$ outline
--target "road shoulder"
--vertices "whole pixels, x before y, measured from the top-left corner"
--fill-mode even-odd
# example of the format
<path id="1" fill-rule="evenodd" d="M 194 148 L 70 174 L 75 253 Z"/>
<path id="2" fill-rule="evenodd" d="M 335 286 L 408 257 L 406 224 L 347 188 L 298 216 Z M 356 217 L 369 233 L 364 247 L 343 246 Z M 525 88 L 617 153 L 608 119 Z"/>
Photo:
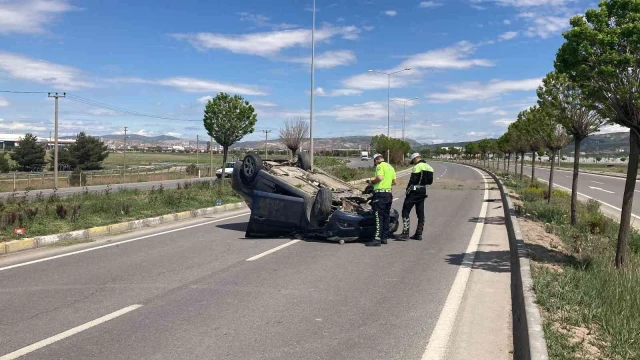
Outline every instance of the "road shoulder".
<path id="1" fill-rule="evenodd" d="M 489 194 L 488 210 L 485 218 L 476 221 L 484 221 L 484 230 L 476 253 L 469 280 L 449 344 L 448 359 L 462 359 L 466 358 L 499 360 L 500 359 L 513 359 L 513 351 L 510 259 L 508 233 L 505 225 L 504 214 L 500 193 L 493 180 L 489 180 L 491 190 Z"/>

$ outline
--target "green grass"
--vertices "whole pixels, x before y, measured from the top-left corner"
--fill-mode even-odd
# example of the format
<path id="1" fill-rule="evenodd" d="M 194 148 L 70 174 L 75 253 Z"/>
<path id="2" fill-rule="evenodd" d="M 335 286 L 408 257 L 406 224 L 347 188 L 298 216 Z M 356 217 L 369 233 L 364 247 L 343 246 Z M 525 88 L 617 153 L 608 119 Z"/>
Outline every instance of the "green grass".
<path id="1" fill-rule="evenodd" d="M 21 226 L 26 229 L 28 237 L 60 233 L 132 220 L 158 216 L 171 213 L 214 206 L 217 198 L 218 187 L 209 182 L 192 183 L 186 182 L 177 189 L 165 189 L 161 186 L 150 191 L 126 190 L 116 191 L 105 191 L 99 194 L 84 193 L 62 198 L 55 195 L 45 197 L 40 195 L 35 201 L 27 201 L 23 198 L 13 197 L 0 203 L 0 242 L 19 238 L 13 234 L 13 229 Z M 223 203 L 237 202 L 242 200 L 230 187 L 228 181 L 221 194 Z M 66 216 L 61 216 L 62 212 L 66 212 Z"/>
<path id="2" fill-rule="evenodd" d="M 539 184 L 529 185 L 529 180 L 518 181 L 511 175 L 501 174 L 504 183 L 521 195 L 524 204 L 522 212 L 535 220 L 550 224 L 546 227 L 561 239 L 569 250 L 569 260 L 555 265 L 561 266 L 562 272 L 548 267 L 540 266 L 533 269 L 534 287 L 539 304 L 546 314 L 544 328 L 551 359 L 572 359 L 582 355 L 583 347 L 570 343 L 568 335 L 554 329 L 552 325 L 585 327 L 595 332 L 597 340 L 594 345 L 600 350 L 600 357 L 610 359 L 640 359 L 640 234 L 634 229 L 630 237 L 629 263 L 625 271 L 617 271 L 613 265 L 619 224 L 602 213 L 596 201 L 580 202 L 578 208 L 579 223 L 573 228 L 569 223 L 570 196 L 566 192 L 554 191 L 551 204 L 546 203 L 546 191 L 539 191 Z"/>

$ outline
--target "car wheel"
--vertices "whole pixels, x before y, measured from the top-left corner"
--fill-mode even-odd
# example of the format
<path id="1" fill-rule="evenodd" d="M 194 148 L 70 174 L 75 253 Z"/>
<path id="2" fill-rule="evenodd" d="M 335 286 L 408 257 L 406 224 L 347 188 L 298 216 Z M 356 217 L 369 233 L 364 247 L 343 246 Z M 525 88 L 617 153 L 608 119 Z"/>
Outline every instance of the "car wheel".
<path id="1" fill-rule="evenodd" d="M 331 189 L 327 188 L 320 188 L 317 194 L 314 202 L 312 206 L 310 217 L 312 223 L 317 225 L 328 218 L 331 213 L 332 198 L 332 194 Z"/>
<path id="2" fill-rule="evenodd" d="M 262 160 L 259 155 L 252 153 L 247 154 L 243 160 L 242 167 L 240 173 L 240 177 L 243 183 L 247 186 L 251 186 L 257 175 L 262 168 Z"/>
<path id="3" fill-rule="evenodd" d="M 390 231 L 391 233 L 395 233 L 398 230 L 399 226 L 399 220 L 398 218 L 394 218 L 392 224 L 391 222 Z"/>
<path id="4" fill-rule="evenodd" d="M 311 169 L 311 164 L 309 154 L 305 153 L 299 153 L 298 155 L 298 159 L 297 166 L 302 169 L 306 171 L 312 170 Z"/>

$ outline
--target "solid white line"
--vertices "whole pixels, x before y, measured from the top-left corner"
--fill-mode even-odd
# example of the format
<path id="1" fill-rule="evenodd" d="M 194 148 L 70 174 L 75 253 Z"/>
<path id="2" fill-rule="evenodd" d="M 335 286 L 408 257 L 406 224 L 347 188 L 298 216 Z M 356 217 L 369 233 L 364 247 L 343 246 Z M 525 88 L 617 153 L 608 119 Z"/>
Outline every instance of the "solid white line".
<path id="1" fill-rule="evenodd" d="M 594 181 L 592 180 L 591 182 L 598 184 L 604 185 L 605 183 Z"/>
<path id="2" fill-rule="evenodd" d="M 425 352 L 422 357 L 422 360 L 442 359 L 445 357 L 449 341 L 456 322 L 456 318 L 464 295 L 476 253 L 482 234 L 484 225 L 484 221 L 477 223 L 463 259 L 462 264 L 457 273 L 452 286 L 434 329 L 428 342 Z M 484 195 L 484 200 L 488 200 L 489 194 L 487 179 L 482 172 L 475 168 L 472 168 L 482 176 L 485 188 Z M 486 216 L 488 203 L 483 200 L 479 217 L 483 220 Z"/>
<path id="3" fill-rule="evenodd" d="M 612 191 L 606 190 L 598 187 L 594 187 L 590 186 L 588 187 L 595 190 L 598 190 L 612 194 L 614 194 L 614 192 Z"/>
<path id="4" fill-rule="evenodd" d="M 0 357 L 0 360 L 13 360 L 61 340 L 91 328 L 142 307 L 142 305 L 132 305 L 97 319 L 58 334 L 8 354 Z"/>
<path id="5" fill-rule="evenodd" d="M 249 213 L 243 213 L 238 215 L 209 221 L 202 223 L 156 233 L 131 239 L 99 246 L 58 255 L 40 259 L 17 264 L 0 268 L 0 271 L 2 271 L 38 263 L 83 253 L 119 245 L 140 240 L 158 236 L 189 229 L 202 226 L 227 220 L 251 214 Z"/>
<path id="6" fill-rule="evenodd" d="M 293 240 L 284 244 L 269 250 L 257 255 L 250 258 L 246 259 L 246 261 L 253 261 L 261 258 L 272 253 L 301 241 L 299 240 Z"/>
<path id="7" fill-rule="evenodd" d="M 582 193 L 578 192 L 577 193 L 577 194 L 585 198 L 595 200 L 599 202 L 603 205 L 607 206 L 613 209 L 621 212 L 621 208 L 612 205 Z M 573 191 L 571 189 L 554 183 L 554 187 L 562 188 L 563 189 L 569 192 Z M 632 213 L 631 216 L 637 219 L 640 219 L 640 216 L 636 215 Z M 538 179 L 544 182 L 548 184 L 548 181 L 542 179 Z"/>

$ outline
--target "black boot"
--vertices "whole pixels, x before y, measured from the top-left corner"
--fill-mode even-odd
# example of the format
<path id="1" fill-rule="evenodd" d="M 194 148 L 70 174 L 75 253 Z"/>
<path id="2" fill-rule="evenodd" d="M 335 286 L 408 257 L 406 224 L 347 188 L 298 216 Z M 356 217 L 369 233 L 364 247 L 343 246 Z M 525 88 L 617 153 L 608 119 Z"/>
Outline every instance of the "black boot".
<path id="1" fill-rule="evenodd" d="M 424 225 L 422 224 L 418 224 L 415 234 L 411 237 L 411 239 L 416 240 L 422 240 L 422 234 Z"/>
<path id="2" fill-rule="evenodd" d="M 365 246 L 370 247 L 377 247 L 381 246 L 381 239 L 379 238 L 374 238 L 374 239 L 370 241 L 365 243 Z"/>
<path id="3" fill-rule="evenodd" d="M 409 239 L 410 223 L 410 218 L 403 218 L 403 230 L 401 234 L 396 238 L 396 240 L 401 241 L 405 241 Z"/>

